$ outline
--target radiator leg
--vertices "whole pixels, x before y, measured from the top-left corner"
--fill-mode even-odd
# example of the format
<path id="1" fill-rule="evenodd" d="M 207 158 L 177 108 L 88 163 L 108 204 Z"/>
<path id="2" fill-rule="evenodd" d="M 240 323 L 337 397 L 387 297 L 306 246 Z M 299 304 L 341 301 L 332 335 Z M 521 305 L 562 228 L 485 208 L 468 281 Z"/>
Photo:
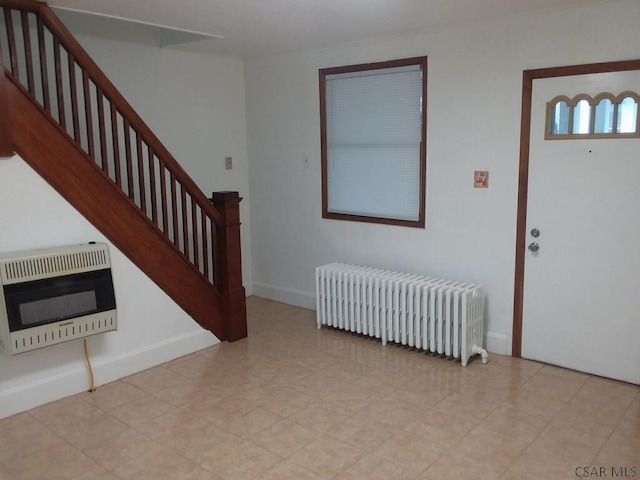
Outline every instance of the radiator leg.
<path id="1" fill-rule="evenodd" d="M 472 348 L 472 353 L 475 354 L 480 354 L 482 359 L 482 363 L 485 364 L 489 363 L 488 362 L 488 352 L 484 349 L 476 345 L 475 344 Z"/>

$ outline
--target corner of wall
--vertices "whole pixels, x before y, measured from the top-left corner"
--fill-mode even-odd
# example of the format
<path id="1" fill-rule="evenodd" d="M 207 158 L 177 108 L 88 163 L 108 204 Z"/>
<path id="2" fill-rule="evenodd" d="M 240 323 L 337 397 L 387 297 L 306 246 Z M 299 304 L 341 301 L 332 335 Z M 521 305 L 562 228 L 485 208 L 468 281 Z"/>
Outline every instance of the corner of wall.
<path id="1" fill-rule="evenodd" d="M 490 331 L 486 333 L 486 349 L 490 352 L 502 355 L 511 356 L 511 347 L 509 339 L 506 335 L 499 333 Z"/>
<path id="2" fill-rule="evenodd" d="M 253 295 L 296 306 L 313 310 L 316 308 L 315 294 L 308 292 L 286 288 L 282 287 L 254 281 L 252 291 Z"/>

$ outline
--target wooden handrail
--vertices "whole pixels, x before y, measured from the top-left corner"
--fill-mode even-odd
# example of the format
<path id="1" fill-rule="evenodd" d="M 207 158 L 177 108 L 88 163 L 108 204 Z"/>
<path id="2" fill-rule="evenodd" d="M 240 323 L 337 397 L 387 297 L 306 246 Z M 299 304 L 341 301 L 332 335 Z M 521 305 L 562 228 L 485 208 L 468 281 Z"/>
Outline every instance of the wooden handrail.
<path id="1" fill-rule="evenodd" d="M 0 6 L 18 10 L 26 11 L 36 13 L 42 5 L 46 5 L 46 3 L 40 1 L 34 0 L 2 0 Z"/>
<path id="2" fill-rule="evenodd" d="M 100 86 L 103 95 L 117 106 L 119 113 L 128 120 L 129 124 L 140 134 L 153 149 L 155 154 L 164 162 L 166 168 L 173 173 L 177 181 L 184 185 L 196 199 L 201 207 L 218 223 L 222 220 L 220 214 L 211 204 L 205 195 L 146 124 L 103 72 L 53 12 L 45 3 L 34 0 L 26 0 L 28 4 L 36 12 L 62 45 L 95 84 Z M 0 6 L 8 6 L 19 9 L 23 9 L 22 0 L 0 0 Z"/>

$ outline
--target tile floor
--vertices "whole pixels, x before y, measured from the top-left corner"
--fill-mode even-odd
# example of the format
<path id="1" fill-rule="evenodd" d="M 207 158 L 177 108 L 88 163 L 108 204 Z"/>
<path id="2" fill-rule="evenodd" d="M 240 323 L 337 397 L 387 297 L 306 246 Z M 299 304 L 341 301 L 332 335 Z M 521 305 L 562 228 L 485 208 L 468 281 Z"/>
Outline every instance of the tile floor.
<path id="1" fill-rule="evenodd" d="M 313 312 L 254 297 L 248 300 L 250 338 L 232 344 L 224 343 L 104 386 L 93 393 L 82 393 L 0 421 L 0 480 L 131 480 L 249 480 L 308 480 L 327 479 L 348 480 L 577 479 L 596 468 L 600 478 L 640 478 L 640 388 L 542 364 L 491 354 L 488 366 L 476 361 L 464 368 L 454 362 L 394 346 L 382 347 L 378 342 L 326 328 L 317 331 Z"/>

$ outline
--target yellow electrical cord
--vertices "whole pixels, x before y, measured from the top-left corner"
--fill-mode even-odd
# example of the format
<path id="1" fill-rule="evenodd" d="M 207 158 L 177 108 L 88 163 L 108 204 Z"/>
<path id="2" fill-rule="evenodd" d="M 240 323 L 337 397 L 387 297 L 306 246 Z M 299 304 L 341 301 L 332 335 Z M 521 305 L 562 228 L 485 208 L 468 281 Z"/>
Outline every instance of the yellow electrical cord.
<path id="1" fill-rule="evenodd" d="M 84 342 L 84 352 L 87 365 L 89 371 L 90 379 L 90 388 L 89 392 L 95 392 L 93 371 L 89 357 L 87 340 L 85 337 Z"/>

